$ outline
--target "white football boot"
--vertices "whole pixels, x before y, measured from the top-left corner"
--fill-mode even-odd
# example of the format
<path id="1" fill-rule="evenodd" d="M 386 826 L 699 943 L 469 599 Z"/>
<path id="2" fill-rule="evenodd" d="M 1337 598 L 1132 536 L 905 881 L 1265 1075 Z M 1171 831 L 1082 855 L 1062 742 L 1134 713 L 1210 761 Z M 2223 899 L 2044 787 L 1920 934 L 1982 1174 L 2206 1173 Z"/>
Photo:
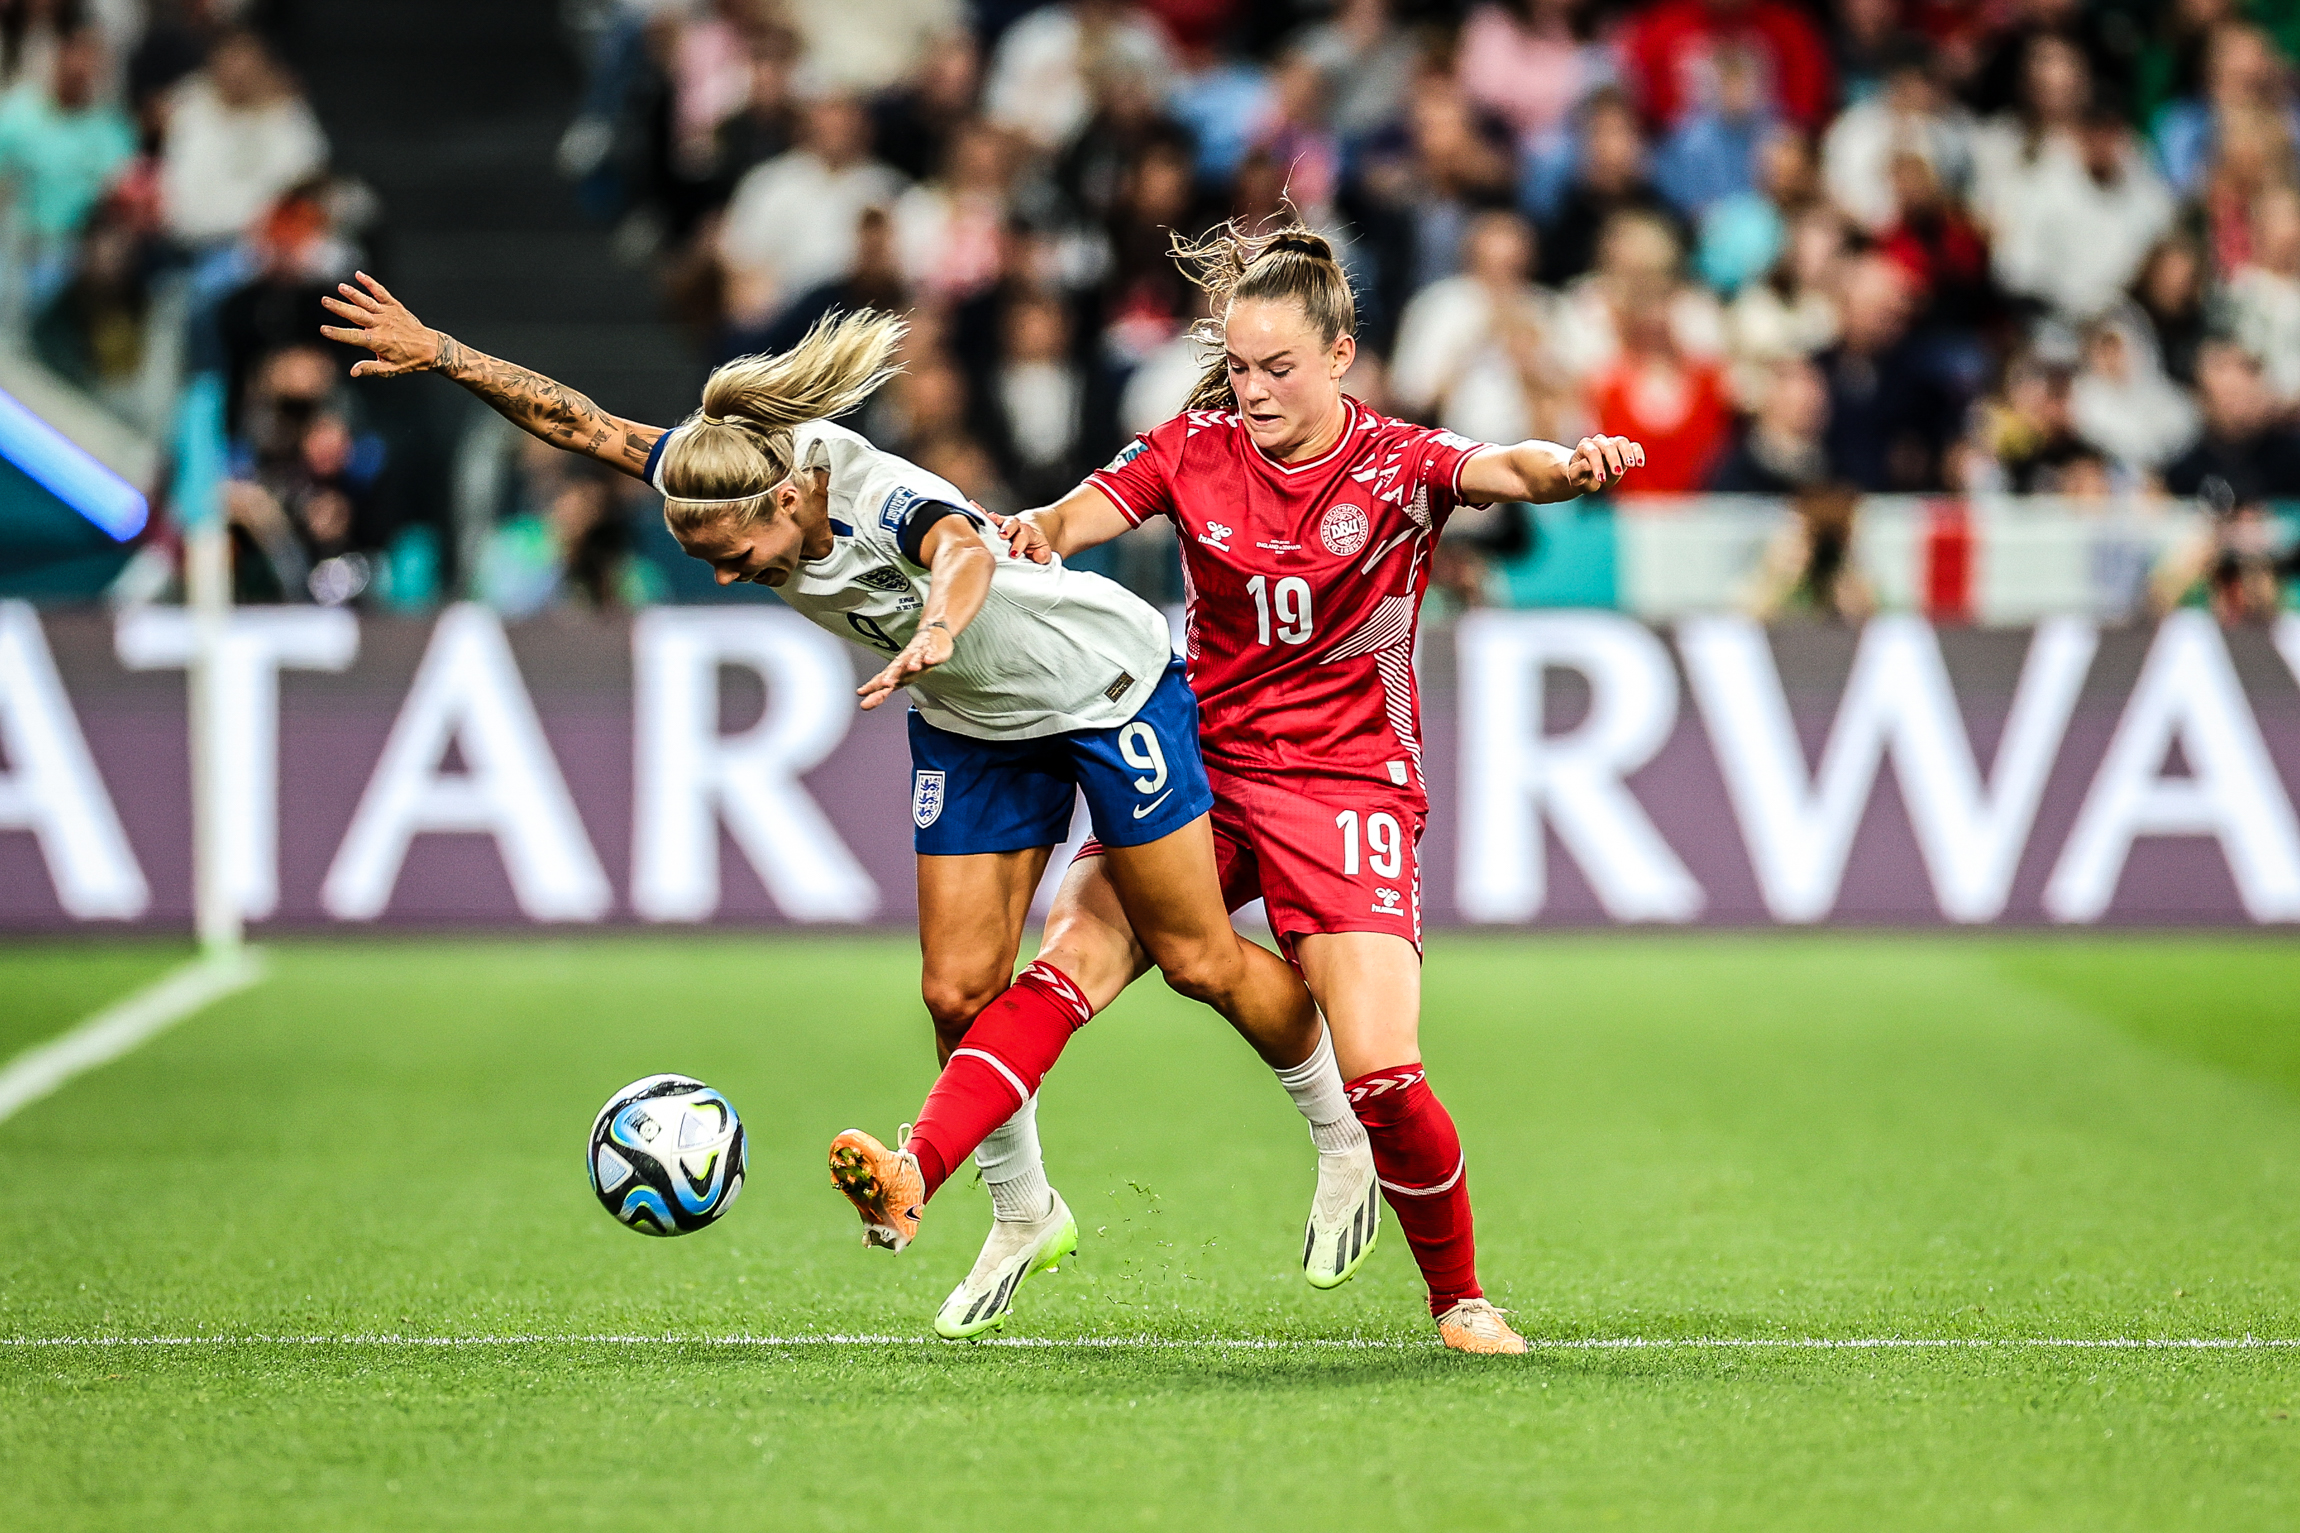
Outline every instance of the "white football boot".
<path id="1" fill-rule="evenodd" d="M 1021 1283 L 1035 1272 L 1058 1270 L 1058 1262 L 1077 1251 L 1078 1233 L 1074 1218 L 1059 1194 L 1054 1192 L 1048 1214 L 1035 1221 L 995 1221 L 972 1270 L 943 1303 L 933 1323 L 937 1335 L 949 1340 L 968 1339 L 1002 1327 Z"/>
<path id="2" fill-rule="evenodd" d="M 1351 1279 L 1374 1248 L 1380 1228 L 1380 1190 L 1370 1146 L 1362 1141 L 1343 1152 L 1318 1155 L 1319 1172 L 1317 1189 L 1307 1227 L 1303 1263 L 1306 1279 L 1317 1289 L 1331 1289 Z"/>

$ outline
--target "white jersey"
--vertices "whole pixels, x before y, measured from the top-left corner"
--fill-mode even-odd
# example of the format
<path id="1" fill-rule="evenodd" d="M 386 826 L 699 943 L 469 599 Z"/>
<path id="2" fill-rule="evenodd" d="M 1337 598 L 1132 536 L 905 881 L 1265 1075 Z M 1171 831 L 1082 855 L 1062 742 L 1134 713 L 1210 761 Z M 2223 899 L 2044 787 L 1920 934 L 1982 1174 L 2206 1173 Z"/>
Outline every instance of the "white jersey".
<path id="1" fill-rule="evenodd" d="M 1172 657 L 1170 630 L 1161 613 L 1113 582 L 1094 574 L 1009 556 L 1006 542 L 992 529 L 976 524 L 977 534 L 996 557 L 990 589 L 982 608 L 957 638 L 951 659 L 907 684 L 921 717 L 937 728 L 982 739 L 1024 739 L 1124 724 L 1143 706 Z M 835 423 L 810 422 L 794 430 L 794 461 L 805 470 L 826 469 L 833 549 L 820 560 L 803 560 L 777 593 L 788 605 L 818 625 L 885 656 L 901 651 L 916 633 L 928 588 L 928 572 L 903 554 L 898 535 L 914 508 L 929 502 L 968 507 L 962 490 Z M 661 490 L 660 450 L 650 475 Z"/>

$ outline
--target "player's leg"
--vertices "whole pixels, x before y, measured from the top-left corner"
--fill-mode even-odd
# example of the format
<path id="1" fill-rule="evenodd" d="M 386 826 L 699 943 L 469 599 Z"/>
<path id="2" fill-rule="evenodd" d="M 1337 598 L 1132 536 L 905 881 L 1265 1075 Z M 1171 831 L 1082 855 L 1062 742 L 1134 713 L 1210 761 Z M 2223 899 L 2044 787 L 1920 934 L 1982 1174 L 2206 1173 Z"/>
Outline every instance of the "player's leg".
<path id="1" fill-rule="evenodd" d="M 918 1211 L 966 1155 L 988 1144 L 984 1163 L 995 1210 L 1038 1222 L 1054 1201 L 1039 1160 L 1030 1088 L 1014 1093 L 983 1038 L 1013 1029 L 1016 1012 L 1038 1014 L 1036 993 L 1015 986 L 1011 971 L 1034 891 L 1052 847 L 1064 833 L 1075 794 L 1065 763 L 1034 742 L 982 742 L 935 729 L 914 714 L 910 719 L 924 992 L 945 1068 L 925 1115 L 944 1125 L 921 1145 L 911 1133 L 892 1151 L 857 1129 L 840 1135 L 832 1150 L 833 1180 L 854 1202 L 866 1225 L 866 1242 L 901 1249 L 915 1232 Z M 1066 1017 L 1052 1023 L 1067 1038 Z"/>
<path id="2" fill-rule="evenodd" d="M 1347 931 L 1299 936 L 1295 948 L 1305 976 L 1332 1026 L 1337 1060 L 1357 1114 L 1369 1136 L 1384 1191 L 1428 1287 L 1431 1311 L 1449 1348 L 1474 1352 L 1523 1352 L 1526 1344 L 1485 1299 L 1476 1277 L 1474 1227 L 1463 1148 L 1453 1120 L 1428 1084 L 1419 1049 L 1420 955 L 1407 938 L 1384 932 Z"/>
<path id="3" fill-rule="evenodd" d="M 1226 786 L 1225 793 L 1245 804 L 1272 924 L 1292 953 L 1328 1021 L 1341 1074 L 1371 1143 L 1383 1190 L 1429 1287 L 1431 1305 L 1448 1345 L 1478 1351 L 1522 1351 L 1523 1343 L 1484 1299 L 1476 1279 L 1474 1234 L 1461 1141 L 1449 1114 L 1427 1085 L 1419 1043 L 1420 982 L 1418 844 L 1422 821 L 1418 798 L 1383 784 L 1300 780 L 1277 785 L 1249 781 Z"/>
<path id="4" fill-rule="evenodd" d="M 1270 1065 L 1309 1124 L 1319 1155 L 1318 1191 L 1305 1240 L 1304 1271 L 1312 1283 L 1327 1288 L 1347 1279 L 1371 1248 L 1379 1223 L 1371 1152 L 1347 1105 L 1325 1032 L 1296 974 L 1278 957 L 1236 935 L 1228 911 L 1259 895 L 1259 871 L 1233 804 L 1217 798 L 1197 744 L 1196 703 L 1177 664 L 1132 721 L 1119 729 L 1069 736 L 1098 837 L 1098 865 L 1066 880 L 1064 924 L 1049 927 L 1049 951 L 1059 954 L 1074 931 L 1100 951 L 1116 948 L 1107 935 L 1122 929 L 1132 934 L 1124 971 L 1094 972 L 1090 996 L 1139 972 L 1144 961 L 1158 967 L 1173 989 L 1214 1006 Z"/>

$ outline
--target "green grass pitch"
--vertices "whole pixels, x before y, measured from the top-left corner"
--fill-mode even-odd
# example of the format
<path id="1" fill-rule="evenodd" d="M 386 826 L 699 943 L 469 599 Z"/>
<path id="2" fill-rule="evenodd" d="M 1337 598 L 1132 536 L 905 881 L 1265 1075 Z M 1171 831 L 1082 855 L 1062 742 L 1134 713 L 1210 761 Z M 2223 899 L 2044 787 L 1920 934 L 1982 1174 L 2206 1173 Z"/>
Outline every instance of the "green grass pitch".
<path id="1" fill-rule="evenodd" d="M 909 941 L 828 938 L 281 944 L 271 978 L 0 1125 L 0 1501 L 8 1528 L 528 1529 L 680 1524 L 756 1528 L 2064 1528 L 2290 1528 L 2300 1524 L 2300 1348 L 2031 1348 L 2027 1340 L 2300 1338 L 2300 947 L 2287 940 L 1812 937 L 1443 939 L 1431 947 L 1425 1032 L 1432 1074 L 1465 1132 L 1488 1289 L 1545 1348 L 1525 1360 L 1464 1360 L 1438 1350 L 1395 1226 L 1357 1282 L 1320 1295 L 1295 1270 L 1312 1156 L 1282 1092 L 1217 1020 L 1148 982 L 1084 1032 L 1048 1083 L 1041 1117 L 1052 1172 L 1081 1217 L 1080 1257 L 1027 1289 L 1008 1337 L 1279 1345 L 950 1346 L 923 1340 L 933 1307 L 970 1261 L 988 1213 L 980 1188 L 956 1182 L 901 1258 L 865 1251 L 821 1164 L 827 1138 L 850 1123 L 886 1133 L 915 1109 L 932 1071 Z M 664 1068 L 693 1072 L 729 1092 L 751 1133 L 751 1183 L 722 1225 L 685 1240 L 645 1240 L 611 1223 L 583 1183 L 584 1130 L 613 1087 Z M 20 945 L 0 953 L 0 1058 L 59 1031 L 182 959 L 166 947 Z M 1810 1338 L 1998 1343 L 1900 1348 L 1572 1345 Z M 197 1338 L 181 1346 L 26 1344 L 89 1337 Z M 918 1342 L 859 1346 L 804 1338 L 868 1333 Z M 383 1338 L 525 1338 L 446 1347 Z"/>

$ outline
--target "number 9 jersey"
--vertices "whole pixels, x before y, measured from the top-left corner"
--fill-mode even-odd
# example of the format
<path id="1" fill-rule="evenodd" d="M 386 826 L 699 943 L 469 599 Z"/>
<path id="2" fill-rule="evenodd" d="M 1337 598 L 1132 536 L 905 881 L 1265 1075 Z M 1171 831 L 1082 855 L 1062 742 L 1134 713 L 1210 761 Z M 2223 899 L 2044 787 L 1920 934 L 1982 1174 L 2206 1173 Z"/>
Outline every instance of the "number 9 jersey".
<path id="1" fill-rule="evenodd" d="M 1191 410 L 1157 427 L 1088 479 L 1134 524 L 1162 513 L 1178 525 L 1185 576 L 1189 677 L 1199 700 L 1202 748 L 1211 768 L 1251 774 L 1369 779 L 1401 788 L 1426 808 L 1412 655 L 1433 545 L 1459 499 L 1461 468 L 1485 443 L 1381 416 L 1345 395 L 1349 419 L 1335 445 L 1313 460 L 1283 465 L 1261 452 L 1234 413 Z"/>

